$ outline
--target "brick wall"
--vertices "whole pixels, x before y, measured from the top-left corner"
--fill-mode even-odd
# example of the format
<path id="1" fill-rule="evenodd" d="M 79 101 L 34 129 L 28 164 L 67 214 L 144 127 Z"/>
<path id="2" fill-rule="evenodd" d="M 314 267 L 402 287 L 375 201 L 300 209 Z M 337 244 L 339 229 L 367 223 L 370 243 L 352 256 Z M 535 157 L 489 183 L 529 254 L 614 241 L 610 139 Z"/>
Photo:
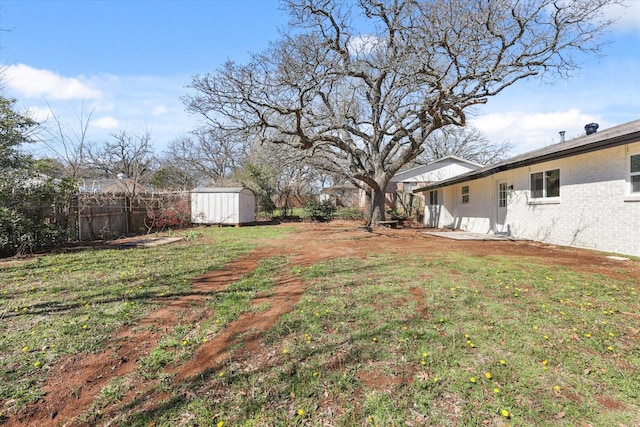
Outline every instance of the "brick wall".
<path id="1" fill-rule="evenodd" d="M 628 175 L 630 154 L 640 154 L 640 142 L 627 145 L 508 171 L 463 184 L 470 186 L 470 202 L 466 206 L 460 203 L 460 185 L 439 189 L 442 193 L 442 212 L 438 226 L 464 229 L 469 231 L 487 233 L 493 231 L 497 210 L 496 182 L 504 178 L 512 188 L 509 192 L 505 222 L 512 236 L 563 245 L 582 247 L 611 252 L 640 256 L 640 197 L 630 197 Z M 530 174 L 560 168 L 560 197 L 556 199 L 532 200 L 530 196 Z"/>

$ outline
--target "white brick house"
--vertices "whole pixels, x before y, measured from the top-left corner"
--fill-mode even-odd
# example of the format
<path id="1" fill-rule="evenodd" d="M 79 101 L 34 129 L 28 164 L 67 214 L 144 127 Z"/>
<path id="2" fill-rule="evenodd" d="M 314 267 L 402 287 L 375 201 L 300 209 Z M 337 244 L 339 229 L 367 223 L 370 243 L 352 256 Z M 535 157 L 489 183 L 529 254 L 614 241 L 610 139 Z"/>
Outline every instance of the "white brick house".
<path id="1" fill-rule="evenodd" d="M 420 199 L 415 201 L 413 191 L 417 188 L 437 182 L 468 172 L 481 168 L 484 165 L 452 155 L 451 155 L 436 160 L 428 164 L 415 167 L 399 172 L 391 179 L 386 191 L 387 205 L 393 208 L 399 208 L 406 212 L 409 205 L 419 209 L 420 217 L 425 203 L 424 196 L 419 193 Z"/>
<path id="2" fill-rule="evenodd" d="M 640 256 L 640 119 L 639 120 L 520 155 L 492 165 L 414 190 L 426 194 L 426 200 L 436 200 L 425 207 L 425 224 L 432 227 L 451 228 L 483 233 L 503 233 L 519 238 Z"/>

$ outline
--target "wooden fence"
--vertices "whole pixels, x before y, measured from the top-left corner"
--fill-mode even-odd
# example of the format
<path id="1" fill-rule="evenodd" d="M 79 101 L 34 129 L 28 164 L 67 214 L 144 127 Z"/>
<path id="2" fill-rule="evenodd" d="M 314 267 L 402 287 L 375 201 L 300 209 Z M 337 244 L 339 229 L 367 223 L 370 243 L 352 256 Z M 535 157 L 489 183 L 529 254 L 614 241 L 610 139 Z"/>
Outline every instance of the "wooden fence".
<path id="1" fill-rule="evenodd" d="M 89 241 L 109 239 L 124 235 L 143 233 L 172 226 L 176 227 L 188 225 L 190 219 L 188 191 L 178 193 L 147 193 L 133 197 L 126 195 L 80 193 L 77 197 L 76 203 L 72 203 L 68 215 L 69 232 L 70 237 L 83 241 Z"/>

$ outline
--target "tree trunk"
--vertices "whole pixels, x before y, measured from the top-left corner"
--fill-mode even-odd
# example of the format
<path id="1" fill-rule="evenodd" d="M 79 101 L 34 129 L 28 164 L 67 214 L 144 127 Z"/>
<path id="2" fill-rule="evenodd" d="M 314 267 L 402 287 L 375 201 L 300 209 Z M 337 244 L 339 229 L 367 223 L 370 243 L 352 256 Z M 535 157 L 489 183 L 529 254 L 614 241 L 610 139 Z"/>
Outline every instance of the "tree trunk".
<path id="1" fill-rule="evenodd" d="M 372 227 L 377 227 L 380 221 L 385 221 L 385 203 L 386 199 L 385 194 L 384 187 L 380 187 L 382 188 L 377 190 L 375 189 L 371 190 L 372 195 L 370 209 L 370 219 L 367 224 Z"/>

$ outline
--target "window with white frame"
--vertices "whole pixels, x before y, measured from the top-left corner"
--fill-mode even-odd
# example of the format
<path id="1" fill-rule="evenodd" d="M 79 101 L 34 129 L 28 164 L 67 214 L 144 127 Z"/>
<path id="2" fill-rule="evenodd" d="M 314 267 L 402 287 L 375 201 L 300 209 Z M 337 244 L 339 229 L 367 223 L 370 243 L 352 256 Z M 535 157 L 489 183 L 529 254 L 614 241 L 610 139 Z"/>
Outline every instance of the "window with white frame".
<path id="1" fill-rule="evenodd" d="M 640 194 L 640 154 L 635 155 L 630 155 L 630 175 L 631 193 L 636 193 Z"/>
<path id="2" fill-rule="evenodd" d="M 468 204 L 470 199 L 470 195 L 469 186 L 467 185 L 461 187 L 461 203 L 464 204 Z"/>
<path id="3" fill-rule="evenodd" d="M 403 191 L 406 192 L 411 192 L 417 188 L 417 183 L 415 182 L 403 182 L 402 185 Z"/>
<path id="4" fill-rule="evenodd" d="M 429 194 L 429 204 L 432 205 L 437 205 L 438 203 L 438 194 L 437 190 L 431 190 Z"/>
<path id="5" fill-rule="evenodd" d="M 560 196 L 560 169 L 548 170 L 550 171 L 539 172 L 531 174 L 531 198 L 536 199 L 558 197 Z"/>

